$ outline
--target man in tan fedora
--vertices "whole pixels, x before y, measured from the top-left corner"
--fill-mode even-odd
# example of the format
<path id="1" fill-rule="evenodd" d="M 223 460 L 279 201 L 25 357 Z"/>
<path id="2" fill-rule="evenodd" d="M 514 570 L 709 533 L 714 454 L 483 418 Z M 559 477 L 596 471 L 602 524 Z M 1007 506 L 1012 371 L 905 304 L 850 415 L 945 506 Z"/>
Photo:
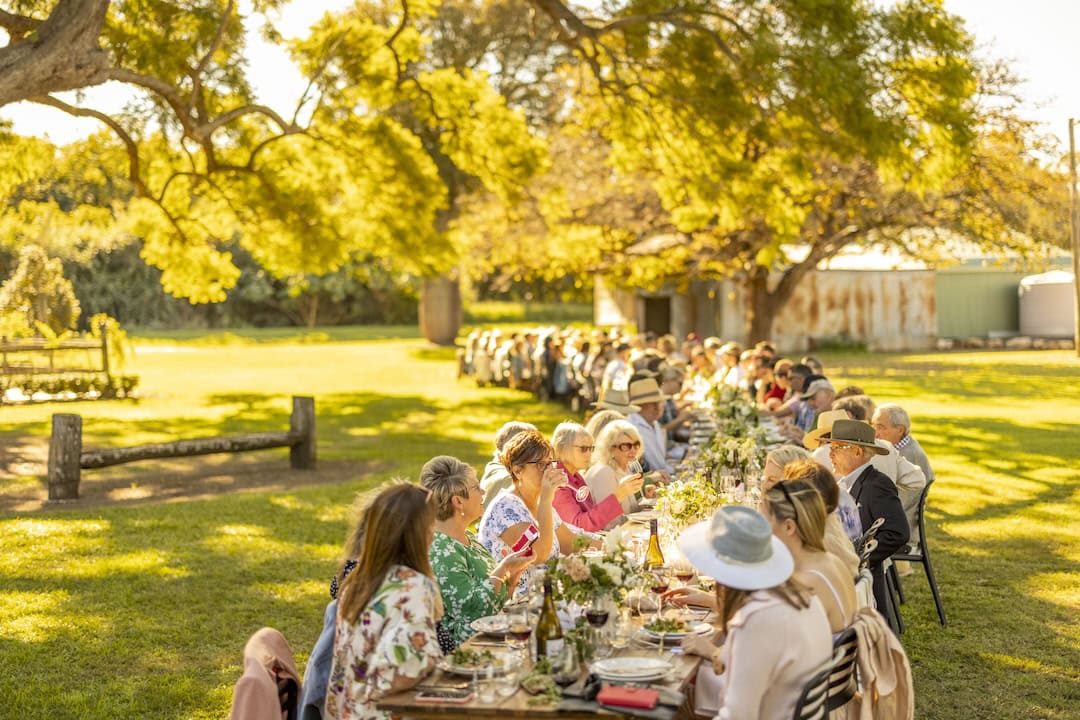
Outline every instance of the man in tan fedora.
<path id="1" fill-rule="evenodd" d="M 873 579 L 873 590 L 877 608 L 889 619 L 891 614 L 887 610 L 891 601 L 885 582 L 883 562 L 908 543 L 910 536 L 910 528 L 895 485 L 885 474 L 873 467 L 871 460 L 874 454 L 884 455 L 889 452 L 875 443 L 874 428 L 867 422 L 839 419 L 834 421 L 830 432 L 822 434 L 819 439 L 830 444 L 830 455 L 840 486 L 849 492 L 858 505 L 862 528 L 869 528 L 877 518 L 882 518 L 884 522 L 878 530 L 876 537 L 878 544 L 869 557 L 869 564 Z"/>
<path id="2" fill-rule="evenodd" d="M 633 381 L 629 387 L 629 402 L 640 407 L 639 411 L 629 415 L 627 420 L 639 430 L 644 446 L 644 460 L 648 470 L 660 472 L 666 482 L 675 470 L 667 463 L 666 452 L 666 433 L 659 423 L 667 396 L 661 392 L 659 385 L 654 378 L 644 378 Z"/>

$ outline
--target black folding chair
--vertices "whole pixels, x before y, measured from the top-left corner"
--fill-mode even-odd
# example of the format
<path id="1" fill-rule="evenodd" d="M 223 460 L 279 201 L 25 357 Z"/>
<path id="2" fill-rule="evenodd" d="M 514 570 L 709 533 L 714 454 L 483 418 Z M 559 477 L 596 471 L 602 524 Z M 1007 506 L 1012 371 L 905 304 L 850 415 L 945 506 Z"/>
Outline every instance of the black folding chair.
<path id="1" fill-rule="evenodd" d="M 796 704 L 794 715 L 794 720 L 825 720 L 828 714 L 828 703 L 830 679 L 832 668 L 832 661 L 831 659 L 806 682 Z"/>
<path id="2" fill-rule="evenodd" d="M 894 563 L 890 563 L 887 572 L 890 586 L 897 602 L 902 604 L 906 602 L 901 583 L 900 577 L 895 567 L 895 561 L 904 561 L 921 564 L 924 569 L 934 600 L 941 625 L 946 626 L 946 619 L 942 601 L 933 570 L 928 550 L 925 526 L 925 510 L 928 493 L 932 482 L 928 482 L 921 493 L 917 513 L 917 523 L 919 531 L 919 544 L 915 547 L 909 547 L 906 552 L 898 552 L 891 557 Z"/>
<path id="3" fill-rule="evenodd" d="M 833 642 L 834 651 L 831 671 L 828 684 L 828 697 L 827 706 L 829 711 L 839 709 L 848 703 L 855 695 L 857 691 L 856 672 L 857 648 L 857 639 L 855 630 L 847 627 Z"/>

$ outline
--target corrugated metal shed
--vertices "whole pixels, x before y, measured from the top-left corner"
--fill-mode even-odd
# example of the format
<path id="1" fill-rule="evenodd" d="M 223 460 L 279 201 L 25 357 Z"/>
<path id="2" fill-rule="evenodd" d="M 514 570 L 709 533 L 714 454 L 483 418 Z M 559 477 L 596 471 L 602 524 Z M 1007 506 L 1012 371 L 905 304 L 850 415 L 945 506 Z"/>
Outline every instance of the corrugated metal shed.
<path id="1" fill-rule="evenodd" d="M 938 335 L 945 338 L 988 337 L 1001 337 L 1019 334 L 1019 304 L 1017 290 L 1024 273 L 986 268 L 975 269 L 961 268 L 939 270 L 936 274 L 935 285 L 938 314 Z"/>

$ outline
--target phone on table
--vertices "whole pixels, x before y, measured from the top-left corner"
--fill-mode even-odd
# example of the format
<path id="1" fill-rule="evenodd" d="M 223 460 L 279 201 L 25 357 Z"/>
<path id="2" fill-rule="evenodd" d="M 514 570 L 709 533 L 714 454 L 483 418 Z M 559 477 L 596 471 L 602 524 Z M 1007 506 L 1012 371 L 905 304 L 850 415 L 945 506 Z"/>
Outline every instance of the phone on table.
<path id="1" fill-rule="evenodd" d="M 539 531 L 535 526 L 530 524 L 514 544 L 511 549 L 515 554 L 524 548 L 529 547 L 529 551 L 525 553 L 525 556 L 532 556 L 531 545 L 537 541 L 539 537 Z"/>
<path id="2" fill-rule="evenodd" d="M 473 693 L 467 689 L 457 689 L 449 688 L 437 690 L 432 689 L 419 691 L 415 697 L 416 702 L 449 703 L 466 703 L 472 699 Z"/>

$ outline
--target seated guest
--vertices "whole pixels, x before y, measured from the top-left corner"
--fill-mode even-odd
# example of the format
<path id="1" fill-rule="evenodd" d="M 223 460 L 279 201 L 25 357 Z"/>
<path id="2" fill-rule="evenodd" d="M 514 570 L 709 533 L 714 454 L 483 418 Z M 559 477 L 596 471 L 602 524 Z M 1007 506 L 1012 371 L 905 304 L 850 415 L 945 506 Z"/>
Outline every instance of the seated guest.
<path id="1" fill-rule="evenodd" d="M 579 423 L 563 422 L 555 428 L 552 439 L 556 459 L 568 478 L 567 484 L 556 491 L 553 500 L 553 506 L 562 520 L 585 531 L 593 532 L 604 529 L 616 522 L 623 516 L 622 500 L 632 497 L 641 487 L 643 480 L 641 475 L 630 475 L 620 481 L 613 494 L 598 503 L 592 496 L 580 471 L 588 469 L 595 446 L 591 435 Z"/>
<path id="2" fill-rule="evenodd" d="M 884 454 L 888 452 L 874 443 L 874 429 L 868 423 L 851 420 L 835 420 L 831 432 L 820 438 L 830 443 L 830 456 L 839 477 L 840 486 L 848 491 L 858 504 L 862 528 L 868 528 L 878 517 L 884 520 L 876 535 L 878 544 L 869 557 L 869 566 L 874 578 L 873 589 L 878 610 L 888 608 L 888 591 L 885 584 L 883 562 L 908 543 L 910 535 L 909 526 L 894 483 L 885 475 L 873 467 L 870 461 L 873 454 Z"/>
<path id="3" fill-rule="evenodd" d="M 762 512 L 769 519 L 774 535 L 780 538 L 791 553 L 795 563 L 795 579 L 811 588 L 824 607 L 834 637 L 852 623 L 857 606 L 853 575 L 840 559 L 827 551 L 824 542 L 826 511 L 822 497 L 814 487 L 802 480 L 786 480 L 776 484 L 762 498 Z"/>
<path id="4" fill-rule="evenodd" d="M 431 567 L 440 590 L 445 612 L 442 625 L 455 648 L 473 634 L 470 624 L 478 618 L 496 614 L 500 611 L 520 579 L 521 573 L 534 560 L 522 551 L 496 561 L 467 528 L 483 513 L 483 491 L 472 467 L 452 456 L 438 456 L 425 463 L 420 474 L 420 485 L 428 490 L 435 509 L 435 531 L 429 551 Z M 442 647 L 446 652 L 454 648 Z"/>
<path id="5" fill-rule="evenodd" d="M 584 477 L 594 501 L 598 503 L 615 493 L 616 489 L 628 475 L 636 475 L 640 473 L 631 473 L 629 466 L 631 462 L 639 461 L 642 453 L 641 437 L 634 425 L 624 420 L 617 420 L 607 425 L 597 438 L 592 463 Z M 636 499 L 632 496 L 619 501 L 625 514 L 639 509 Z M 653 495 L 654 490 L 651 486 L 642 491 Z"/>
<path id="6" fill-rule="evenodd" d="M 552 501 L 556 490 L 567 483 L 566 473 L 555 465 L 552 447 L 537 430 L 529 430 L 514 436 L 503 449 L 501 460 L 512 476 L 513 487 L 504 489 L 486 508 L 479 524 L 479 540 L 495 558 L 499 558 L 511 554 L 511 548 L 530 525 L 538 529 L 539 537 L 531 546 L 536 563 L 544 563 L 562 553 L 570 553 L 576 533 L 560 519 L 553 509 Z M 523 577 L 517 587 L 526 590 Z"/>
<path id="7" fill-rule="evenodd" d="M 500 455 L 502 450 L 508 441 L 517 434 L 526 430 L 536 430 L 535 426 L 529 423 L 517 421 L 511 421 L 503 425 L 496 433 L 494 456 L 487 464 L 479 484 L 484 491 L 485 507 L 503 489 L 512 485 L 509 471 L 501 464 Z"/>
<path id="8" fill-rule="evenodd" d="M 773 535 L 768 521 L 758 511 L 732 504 L 719 509 L 710 520 L 688 528 L 679 538 L 678 547 L 700 573 L 716 579 L 715 594 L 684 587 L 666 594 L 677 603 L 693 603 L 718 610 L 723 645 L 717 648 L 708 636 L 690 635 L 681 642 L 685 651 L 712 659 L 699 668 L 695 684 L 695 712 L 727 719 L 789 720 L 805 683 L 830 658 L 832 651 L 829 623 L 820 601 L 803 585 L 791 577 L 795 566 L 791 555 L 781 540 Z"/>
<path id="9" fill-rule="evenodd" d="M 811 460 L 788 463 L 784 470 L 784 481 L 805 481 L 816 490 L 822 498 L 826 513 L 824 545 L 827 552 L 839 559 L 852 579 L 858 574 L 859 558 L 855 552 L 854 543 L 861 536 L 861 525 L 858 508 L 849 494 L 838 485 L 834 475 L 819 464 Z"/>
<path id="10" fill-rule="evenodd" d="M 895 484 L 913 536 L 917 538 L 917 512 L 919 500 L 926 481 L 922 470 L 902 456 L 891 443 L 880 438 L 875 438 L 875 444 L 886 451 L 885 454 L 875 454 L 871 461 L 875 468 L 885 474 Z M 814 450 L 812 458 L 831 471 L 833 470 L 829 447 L 820 441 L 820 437 L 831 429 L 833 422 L 837 419 L 865 420 L 867 418 L 864 403 L 857 398 L 867 396 L 853 396 L 834 402 L 834 410 L 823 413 L 819 416 L 818 427 L 804 438 L 805 447 Z"/>
<path id="11" fill-rule="evenodd" d="M 616 420 L 625 420 L 626 416 L 619 412 L 612 410 L 601 410 L 592 415 L 589 419 L 585 427 L 586 432 L 593 438 L 599 437 L 600 433 L 610 423 Z"/>
<path id="12" fill-rule="evenodd" d="M 639 432 L 644 446 L 644 461 L 647 470 L 660 472 L 666 481 L 675 470 L 667 461 L 666 452 L 667 441 L 666 434 L 658 421 L 663 412 L 664 403 L 667 398 L 661 391 L 655 379 L 646 378 L 632 382 L 630 386 L 630 402 L 640 407 L 639 412 L 629 415 L 628 420 Z"/>
<path id="13" fill-rule="evenodd" d="M 935 476 L 926 454 L 916 439 L 910 434 L 911 422 L 908 413 L 901 407 L 894 403 L 884 403 L 874 412 L 872 420 L 875 430 L 876 437 L 888 441 L 894 445 L 901 455 L 922 469 L 927 483 L 934 482 Z"/>
<path id="14" fill-rule="evenodd" d="M 762 411 L 763 415 L 768 417 L 783 418 L 796 415 L 804 404 L 800 396 L 809 379 L 813 374 L 809 367 L 800 363 L 790 366 L 788 380 L 790 389 L 782 405 L 773 409 Z"/>
<path id="15" fill-rule="evenodd" d="M 800 362 L 809 367 L 814 374 L 824 376 L 825 374 L 823 365 L 820 360 L 813 356 L 806 355 L 802 358 Z"/>
<path id="16" fill-rule="evenodd" d="M 791 387 L 790 378 L 790 371 L 793 363 L 789 360 L 783 359 L 774 361 L 762 359 L 765 370 L 765 381 L 759 388 L 759 392 L 756 398 L 759 404 L 770 410 L 776 409 L 784 402 Z"/>
<path id="17" fill-rule="evenodd" d="M 772 486 L 783 478 L 784 469 L 788 464 L 801 460 L 807 460 L 810 456 L 807 450 L 795 445 L 785 444 L 770 451 L 766 456 L 763 472 L 763 478 L 761 490 L 766 493 Z"/>
<path id="18" fill-rule="evenodd" d="M 435 628 L 443 613 L 439 591 L 433 579 L 427 552 L 435 518 L 426 490 L 401 483 L 381 491 L 363 515 L 363 542 L 356 569 L 345 578 L 339 593 L 334 648 L 326 700 L 326 717 L 332 720 L 358 720 L 362 718 L 389 718 L 389 714 L 376 711 L 375 704 L 382 696 L 412 688 L 433 670 L 441 654 Z"/>
<path id="19" fill-rule="evenodd" d="M 692 403 L 682 399 L 685 374 L 681 367 L 667 366 L 660 371 L 660 392 L 666 396 L 664 408 L 659 421 L 669 439 L 675 439 L 678 432 L 684 443 L 689 435 L 689 423 L 694 417 Z"/>
<path id="20" fill-rule="evenodd" d="M 805 433 L 810 431 L 814 428 L 818 414 L 830 409 L 835 396 L 835 391 L 831 383 L 825 378 L 820 376 L 814 377 L 808 378 L 801 398 L 805 402 L 796 415 L 795 425 Z"/>

